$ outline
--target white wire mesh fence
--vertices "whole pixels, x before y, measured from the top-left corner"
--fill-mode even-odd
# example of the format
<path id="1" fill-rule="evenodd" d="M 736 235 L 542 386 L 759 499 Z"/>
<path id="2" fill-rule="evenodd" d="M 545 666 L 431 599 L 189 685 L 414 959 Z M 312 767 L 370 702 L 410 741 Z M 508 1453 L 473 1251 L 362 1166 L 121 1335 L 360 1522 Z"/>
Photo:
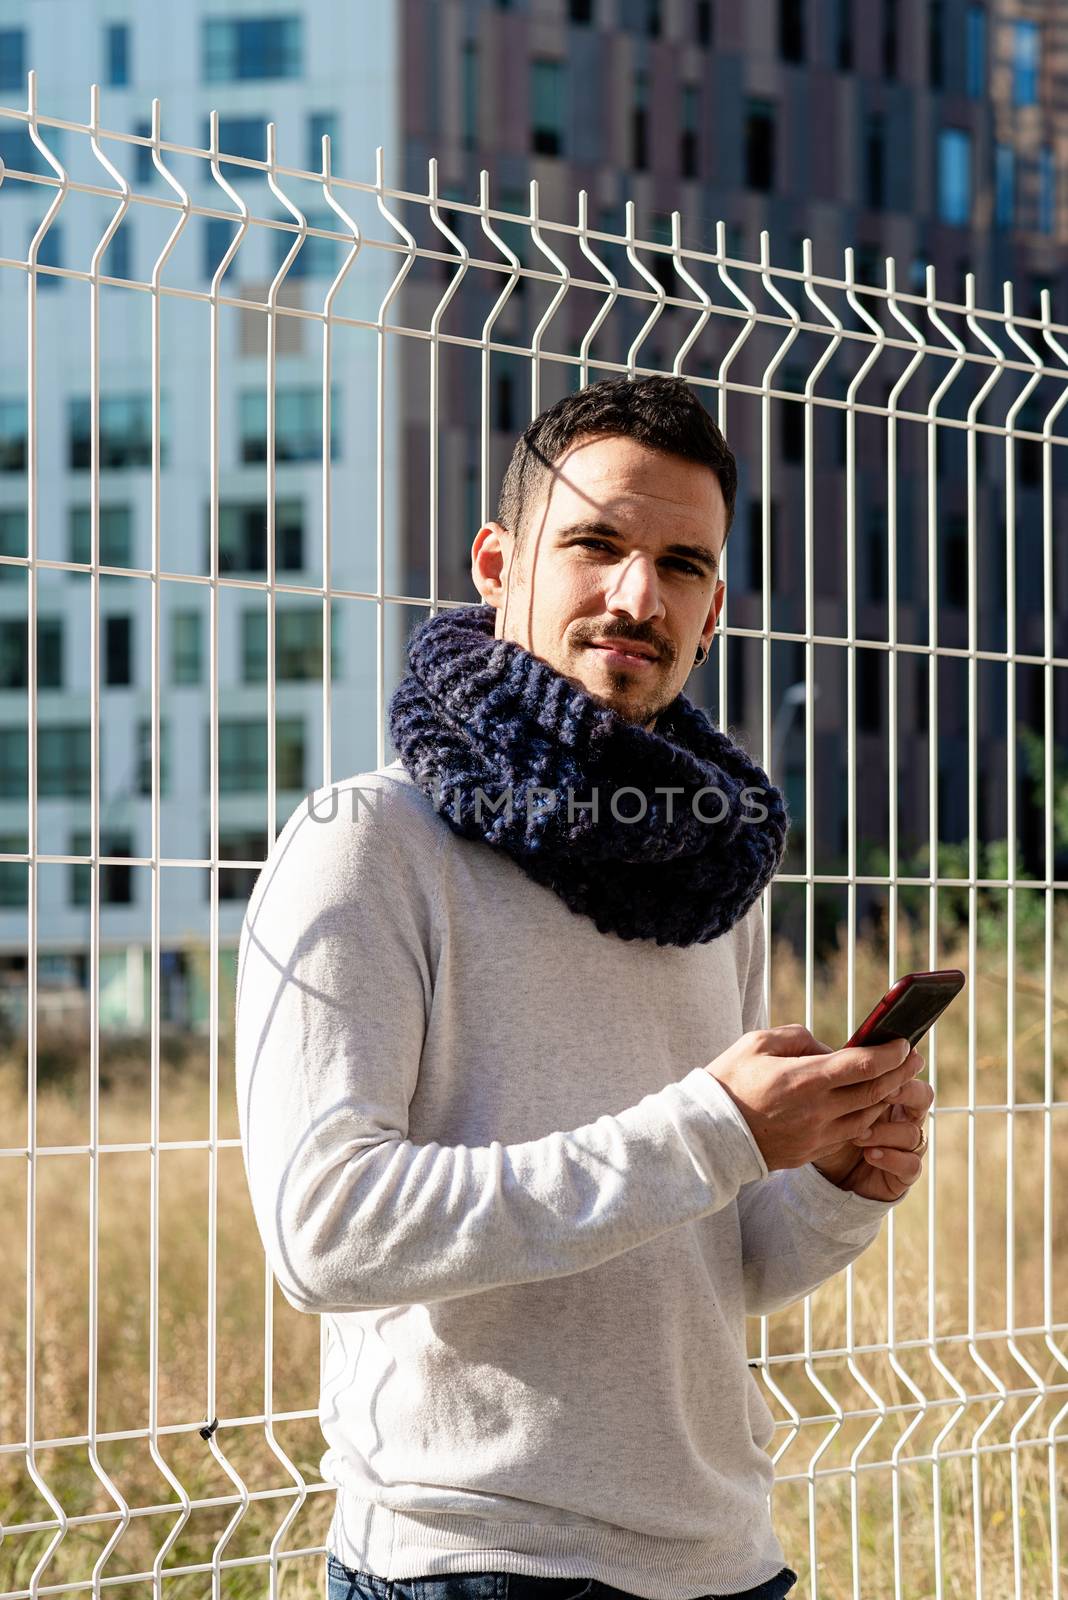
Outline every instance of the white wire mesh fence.
<path id="1" fill-rule="evenodd" d="M 88 124 L 38 114 L 32 73 L 26 110 L 0 109 L 0 195 L 0 671 L 0 946 L 7 1016 L 1 1180 L 6 1205 L 0 1600 L 138 1582 L 189 1594 L 290 1581 L 319 1590 L 330 1495 L 317 1470 L 317 1333 L 274 1293 L 246 1202 L 230 1075 L 227 965 L 249 881 L 285 814 L 318 782 L 389 759 L 384 714 L 406 632 L 429 610 L 473 599 L 465 562 L 518 430 L 561 393 L 615 373 L 676 372 L 693 382 L 740 455 L 739 513 L 721 567 L 728 588 L 712 661 L 697 681 L 791 795 L 792 851 L 767 896 L 770 1016 L 843 1040 L 886 986 L 909 967 L 965 967 L 967 1007 L 938 1025 L 925 1046 L 935 1097 L 926 1176 L 865 1257 L 802 1304 L 750 1324 L 750 1353 L 777 1418 L 775 1521 L 811 1595 L 1055 1595 L 1063 1572 L 1058 1451 L 1068 1411 L 1058 1189 L 1064 1143 L 1055 1022 L 1063 1017 L 1068 816 L 1065 576 L 1054 533 L 1064 506 L 1068 338 L 1043 288 L 1037 306 L 978 306 L 973 276 L 939 296 L 932 266 L 860 282 L 849 250 L 840 276 L 816 271 L 809 240 L 792 267 L 731 251 L 722 221 L 713 248 L 684 247 L 679 212 L 639 235 L 633 202 L 592 222 L 584 190 L 573 223 L 543 217 L 535 181 L 522 209 L 442 192 L 432 159 L 425 194 L 386 185 L 381 149 L 372 183 L 334 175 L 326 136 L 319 173 L 281 164 L 271 125 L 262 162 L 221 151 L 216 113 L 206 149 L 163 139 L 159 101 L 144 137 L 101 128 L 95 87 Z M 80 955 L 86 1008 L 77 1029 L 56 1034 L 48 972 Z M 172 1007 L 167 958 L 202 958 L 203 1030 Z M 190 665 L 191 617 L 200 615 L 207 670 Z M 145 536 L 120 549 L 122 500 Z M 119 773 L 136 722 L 137 781 Z"/>

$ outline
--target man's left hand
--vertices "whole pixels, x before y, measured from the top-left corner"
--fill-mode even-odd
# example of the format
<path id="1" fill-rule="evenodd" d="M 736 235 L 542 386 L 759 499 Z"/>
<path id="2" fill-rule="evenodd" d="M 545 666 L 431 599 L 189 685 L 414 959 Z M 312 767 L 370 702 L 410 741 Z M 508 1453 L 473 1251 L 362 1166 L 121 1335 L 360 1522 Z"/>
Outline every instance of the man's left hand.
<path id="1" fill-rule="evenodd" d="M 853 1139 L 819 1154 L 811 1163 L 815 1168 L 839 1187 L 864 1197 L 884 1201 L 896 1201 L 920 1178 L 928 1142 L 923 1125 L 934 1099 L 934 1092 L 930 1084 L 918 1077 L 905 1084 L 883 1107 L 881 1114 L 867 1135 Z"/>

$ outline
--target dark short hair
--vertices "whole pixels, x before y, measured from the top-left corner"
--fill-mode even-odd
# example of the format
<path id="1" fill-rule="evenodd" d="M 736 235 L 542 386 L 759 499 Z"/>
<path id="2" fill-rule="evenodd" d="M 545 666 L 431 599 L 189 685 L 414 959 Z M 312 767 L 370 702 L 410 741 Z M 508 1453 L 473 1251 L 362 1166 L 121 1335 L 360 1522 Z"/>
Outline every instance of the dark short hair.
<path id="1" fill-rule="evenodd" d="M 605 379 L 565 396 L 533 420 L 518 440 L 501 485 L 496 518 L 513 536 L 521 548 L 531 512 L 542 497 L 553 467 L 573 441 L 588 435 L 630 437 L 651 448 L 709 466 L 718 477 L 726 506 L 726 533 L 732 524 L 737 490 L 737 460 L 714 420 L 683 377 L 655 375 L 635 380 L 623 377 Z"/>

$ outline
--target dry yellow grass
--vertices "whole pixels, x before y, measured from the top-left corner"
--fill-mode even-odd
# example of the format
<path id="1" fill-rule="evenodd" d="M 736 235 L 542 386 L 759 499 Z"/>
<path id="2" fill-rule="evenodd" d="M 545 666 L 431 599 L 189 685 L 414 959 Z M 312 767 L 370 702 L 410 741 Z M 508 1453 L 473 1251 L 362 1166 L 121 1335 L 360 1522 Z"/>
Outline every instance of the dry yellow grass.
<path id="1" fill-rule="evenodd" d="M 160 1436 L 160 1453 L 193 1499 L 218 1497 L 220 1503 L 192 1513 L 163 1569 L 207 1562 L 234 1514 L 234 1486 L 197 1430 L 208 1419 L 208 1152 L 164 1151 L 160 1163 L 158 1423 L 185 1430 Z M 974 1527 L 979 1522 L 984 1595 L 1014 1594 L 1011 1454 L 998 1451 L 946 1461 L 936 1488 L 931 1462 L 901 1465 L 896 1494 L 889 1467 L 856 1474 L 860 1588 L 865 1600 L 893 1596 L 896 1518 L 903 1594 L 912 1600 L 935 1594 L 935 1505 L 939 1503 L 943 1595 L 974 1596 L 978 1589 Z M 927 1170 L 892 1226 L 895 1340 L 925 1339 L 928 1329 L 928 1236 L 933 1206 L 935 1322 L 939 1338 L 968 1332 L 968 1115 L 968 1089 L 966 989 L 938 1027 L 936 1118 Z M 70 1154 L 37 1163 L 35 1438 L 86 1434 L 89 1385 L 89 1158 Z M 149 1413 L 149 1155 L 114 1152 L 100 1163 L 97 1431 L 142 1430 Z M 806 1472 L 834 1429 L 833 1410 L 798 1359 L 772 1365 L 774 1380 L 805 1420 L 779 1459 L 774 1518 L 802 1594 L 808 1594 L 812 1535 L 822 1597 L 853 1596 L 849 1470 L 818 1480 L 813 1521 Z M 215 1415 L 239 1419 L 264 1412 L 264 1258 L 249 1206 L 240 1149 L 218 1152 Z M 952 1415 L 952 1385 L 923 1348 L 859 1356 L 855 1365 L 893 1411 L 868 1442 L 860 1461 L 888 1461 L 908 1428 L 903 1457 L 926 1454 Z M 26 1171 L 18 1161 L 1 1162 L 0 1443 L 21 1439 L 25 1429 Z M 975 1117 L 975 1299 L 977 1332 L 1006 1327 L 1008 1118 L 1003 1114 Z M 297 1314 L 274 1292 L 273 1411 L 311 1411 L 304 1421 L 275 1423 L 275 1438 L 309 1482 L 316 1482 L 323 1443 L 317 1421 L 320 1319 Z M 1043 1321 L 1043 1110 L 1020 1110 L 1013 1119 L 1015 1327 Z M 100 1445 L 99 1460 L 131 1507 L 167 1508 L 132 1520 L 104 1567 L 105 1576 L 148 1571 L 181 1506 L 142 1440 Z M 1006 960 L 989 938 L 970 977 L 976 999 L 975 1101 L 1003 1106 L 1009 1088 Z M 1052 1596 L 1048 1451 L 1033 1444 L 1018 1451 L 1017 1527 L 1024 1596 Z M 105 1039 L 99 1137 L 107 1144 L 149 1139 L 148 1049 L 132 1056 Z M 1015 1103 L 1042 1106 L 1044 1081 L 1041 950 L 1016 963 Z M 161 1140 L 205 1140 L 209 1135 L 208 1049 L 202 1040 L 177 1068 L 165 1059 L 160 1091 Z M 39 1145 L 84 1145 L 90 1133 L 88 1071 L 82 1058 L 38 1090 Z M 82 1444 L 36 1451 L 37 1469 L 70 1517 L 114 1510 Z M 891 1330 L 888 1291 L 890 1231 L 887 1227 L 853 1269 L 855 1343 L 885 1343 Z M 218 1428 L 218 1447 L 252 1494 L 291 1490 L 293 1481 L 265 1442 L 262 1423 Z M 115 1525 L 96 1520 L 69 1530 L 40 1579 L 46 1583 L 87 1581 Z M 222 1553 L 224 1559 L 262 1555 L 291 1505 L 285 1494 L 251 1501 Z M 816 972 L 812 1031 L 829 1042 L 845 1039 L 845 955 L 833 954 Z M 1053 1112 L 1053 1319 L 1068 1320 L 1064 1299 L 1065 1113 Z M 0 1455 L 0 1514 L 6 1526 L 51 1517 L 20 1456 Z M 847 1279 L 843 1273 L 811 1300 L 811 1349 L 844 1345 Z M 804 1020 L 803 968 L 784 944 L 773 952 L 772 1021 Z M 24 1587 L 53 1533 L 8 1535 L 0 1545 L 0 1591 Z M 282 1539 L 283 1549 L 306 1549 L 325 1541 L 333 1493 L 309 1494 Z M 0 1112 L 7 1146 L 25 1142 L 25 1084 L 14 1060 L 0 1066 Z M 866 934 L 856 953 L 857 1020 L 885 987 L 886 947 Z M 811 1370 L 847 1413 L 873 1404 L 841 1357 L 815 1357 Z M 939 1359 L 969 1396 L 995 1388 L 962 1341 L 938 1346 Z M 280 1589 L 291 1597 L 323 1593 L 323 1558 L 309 1555 L 282 1563 Z M 844 1468 L 874 1419 L 848 1417 L 815 1464 L 817 1472 Z M 770 1356 L 805 1349 L 804 1309 L 797 1305 L 768 1320 Z M 229 1030 L 220 1045 L 219 1133 L 237 1138 Z M 1032 1382 L 1002 1339 L 975 1346 L 1007 1389 Z M 973 1400 L 941 1443 L 943 1452 L 967 1447 L 994 1405 Z M 1018 1352 L 1052 1385 L 1068 1379 L 1040 1336 L 1019 1339 Z M 261 1563 L 225 1571 L 222 1592 L 241 1597 L 265 1593 L 267 1570 Z M 1054 1023 L 1053 1099 L 1064 1094 L 1064 989 L 1050 998 Z M 981 1436 L 984 1446 L 1004 1443 L 1031 1400 L 1009 1399 Z M 171 1600 L 210 1595 L 211 1569 L 167 1579 Z M 1023 1427 L 1024 1440 L 1044 1435 L 1068 1394 L 1063 1388 L 1041 1404 Z M 926 944 L 900 940 L 897 970 L 928 965 Z M 968 968 L 967 947 L 941 944 L 938 965 Z M 1054 972 L 1065 972 L 1068 925 L 1058 925 Z M 758 1356 L 760 1323 L 751 1322 L 750 1354 Z M 768 1393 L 769 1404 L 785 1424 L 789 1413 Z M 918 1411 L 909 1380 L 931 1404 Z M 790 1430 L 781 1428 L 770 1449 L 781 1450 Z"/>

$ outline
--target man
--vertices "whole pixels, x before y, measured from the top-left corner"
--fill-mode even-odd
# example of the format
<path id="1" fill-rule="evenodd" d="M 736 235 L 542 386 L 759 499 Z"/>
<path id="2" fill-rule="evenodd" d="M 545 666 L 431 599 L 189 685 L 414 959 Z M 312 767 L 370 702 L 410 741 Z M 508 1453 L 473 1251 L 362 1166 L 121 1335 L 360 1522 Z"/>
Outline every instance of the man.
<path id="1" fill-rule="evenodd" d="M 389 719 L 398 760 L 314 795 L 286 824 L 255 886 L 240 939 L 236 1051 L 241 1132 L 254 1211 L 270 1264 L 292 1306 L 327 1318 L 322 1473 L 339 1490 L 327 1543 L 331 1600 L 403 1593 L 415 1600 L 685 1600 L 723 1594 L 775 1600 L 797 1582 L 770 1523 L 772 1416 L 747 1365 L 744 1318 L 790 1304 L 858 1257 L 919 1173 L 930 1090 L 906 1041 L 833 1051 L 799 1026 L 767 1028 L 760 893 L 781 863 L 788 819 L 768 776 L 681 692 L 691 668 L 707 654 L 724 596 L 717 569 L 734 507 L 736 463 L 720 432 L 682 379 L 609 380 L 568 396 L 533 422 L 515 448 L 495 520 L 476 532 L 471 573 L 484 604 L 443 611 L 416 630 Z"/>

